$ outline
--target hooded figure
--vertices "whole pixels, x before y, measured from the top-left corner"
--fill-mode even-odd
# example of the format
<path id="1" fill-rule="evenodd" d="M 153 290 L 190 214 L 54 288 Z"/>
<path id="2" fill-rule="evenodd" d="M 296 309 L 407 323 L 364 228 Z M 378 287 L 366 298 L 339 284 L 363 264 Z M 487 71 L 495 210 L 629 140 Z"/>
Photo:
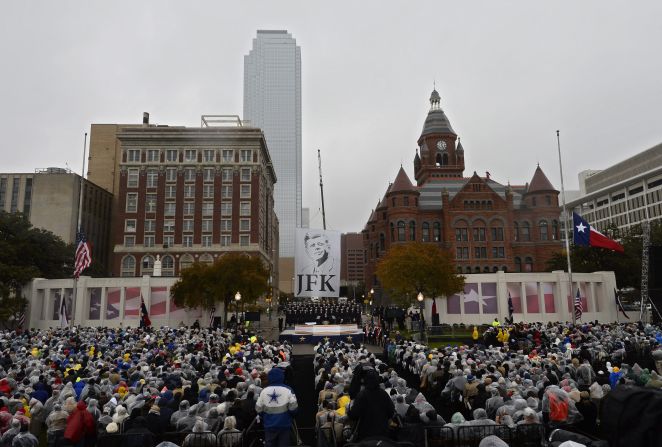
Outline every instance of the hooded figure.
<path id="1" fill-rule="evenodd" d="M 178 420 L 186 416 L 188 412 L 190 405 L 188 400 L 182 400 L 179 405 L 179 410 L 172 413 L 170 420 L 171 427 L 176 427 Z"/>
<path id="2" fill-rule="evenodd" d="M 349 418 L 359 422 L 358 435 L 358 441 L 362 440 L 368 437 L 383 436 L 388 436 L 388 424 L 395 411 L 394 403 L 389 396 L 379 385 L 379 376 L 375 370 L 368 370 L 364 376 L 364 389 L 361 390 L 354 401 L 349 408 L 348 414 Z"/>
<path id="3" fill-rule="evenodd" d="M 283 439 L 286 439 L 289 443 L 289 432 L 293 414 L 298 410 L 298 405 L 296 397 L 292 390 L 288 386 L 284 385 L 284 371 L 280 368 L 276 367 L 269 370 L 268 377 L 269 386 L 263 389 L 259 396 L 255 406 L 256 411 L 261 417 L 264 424 L 266 441 L 271 444 L 278 445 L 287 445 Z"/>

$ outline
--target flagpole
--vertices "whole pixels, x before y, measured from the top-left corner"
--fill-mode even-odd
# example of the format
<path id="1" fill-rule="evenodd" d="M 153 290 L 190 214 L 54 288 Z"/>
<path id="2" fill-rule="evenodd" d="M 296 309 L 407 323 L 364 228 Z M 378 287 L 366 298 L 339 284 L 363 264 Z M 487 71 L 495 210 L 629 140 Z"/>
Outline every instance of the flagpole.
<path id="1" fill-rule="evenodd" d="M 76 241 L 81 231 L 83 199 L 84 191 L 85 167 L 85 163 L 87 144 L 87 132 L 85 132 L 84 137 L 84 148 L 79 193 L 79 201 L 77 221 L 76 236 Z M 74 276 L 73 296 L 71 326 L 74 327 L 77 299 L 77 293 L 78 277 Z"/>
<path id="2" fill-rule="evenodd" d="M 564 222 L 564 234 L 569 280 L 570 297 L 573 301 L 572 312 L 572 321 L 574 326 L 576 323 L 576 317 L 574 309 L 574 301 L 573 290 L 572 273 L 570 249 L 568 230 L 568 221 L 564 185 L 564 180 L 560 144 L 560 133 L 558 129 L 556 132 L 559 164 L 561 184 L 562 206 Z"/>

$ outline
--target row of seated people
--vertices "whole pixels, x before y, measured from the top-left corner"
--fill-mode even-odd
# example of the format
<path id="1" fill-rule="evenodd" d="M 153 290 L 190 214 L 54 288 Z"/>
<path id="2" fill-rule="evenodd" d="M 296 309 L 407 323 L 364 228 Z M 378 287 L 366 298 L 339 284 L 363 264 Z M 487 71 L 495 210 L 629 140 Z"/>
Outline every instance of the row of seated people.
<path id="1" fill-rule="evenodd" d="M 326 321 L 330 324 L 355 324 L 360 325 L 361 321 L 361 306 L 357 304 L 310 304 L 297 303 L 285 305 L 285 313 L 285 322 L 287 326 L 312 322 L 323 325 Z"/>

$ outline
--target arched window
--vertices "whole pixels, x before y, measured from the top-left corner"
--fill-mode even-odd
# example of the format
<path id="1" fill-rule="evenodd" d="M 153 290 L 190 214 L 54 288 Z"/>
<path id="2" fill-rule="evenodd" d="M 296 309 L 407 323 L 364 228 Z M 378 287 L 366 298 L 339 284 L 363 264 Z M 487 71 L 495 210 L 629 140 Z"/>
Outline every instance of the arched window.
<path id="1" fill-rule="evenodd" d="M 429 242 L 430 240 L 430 226 L 428 222 L 424 222 L 422 225 L 422 241 L 425 242 Z"/>
<path id="2" fill-rule="evenodd" d="M 390 238 L 391 242 L 395 241 L 394 226 L 393 222 L 391 222 L 390 225 Z"/>
<path id="3" fill-rule="evenodd" d="M 214 261 L 212 256 L 210 254 L 206 253 L 202 255 L 201 255 L 199 259 L 199 262 L 203 264 L 209 265 L 213 264 Z"/>
<path id="4" fill-rule="evenodd" d="M 406 237 L 405 230 L 405 225 L 404 221 L 400 221 L 397 223 L 398 231 L 398 241 L 405 241 L 405 235 Z"/>
<path id="5" fill-rule="evenodd" d="M 495 274 L 499 269 L 498 266 L 493 266 L 492 270 Z"/>
<path id="6" fill-rule="evenodd" d="M 490 270 L 489 266 L 485 266 L 484 265 L 483 272 L 488 273 L 490 272 Z"/>
<path id="7" fill-rule="evenodd" d="M 441 239 L 441 226 L 439 222 L 434 222 L 433 225 L 433 239 L 435 242 L 439 242 Z"/>
<path id="8" fill-rule="evenodd" d="M 135 272 L 136 262 L 135 258 L 131 255 L 127 255 L 122 259 L 121 264 L 121 277 L 131 277 L 135 276 Z"/>
<path id="9" fill-rule="evenodd" d="M 409 224 L 409 237 L 410 241 L 415 241 L 416 239 L 416 222 L 412 220 Z"/>
<path id="10" fill-rule="evenodd" d="M 168 255 L 166 255 L 161 259 L 162 267 L 162 276 L 166 277 L 170 277 L 174 276 L 174 260 L 172 256 Z"/>
<path id="11" fill-rule="evenodd" d="M 552 220 L 552 224 L 551 229 L 552 230 L 551 237 L 552 240 L 558 240 L 559 238 L 558 229 L 559 231 L 558 221 L 556 220 Z"/>
<path id="12" fill-rule="evenodd" d="M 385 237 L 384 233 L 380 233 L 379 238 L 379 250 L 383 252 L 384 250 L 385 252 Z"/>
<path id="13" fill-rule="evenodd" d="M 515 272 L 521 272 L 522 270 L 522 261 L 520 257 L 515 257 L 514 260 L 515 268 Z"/>
<path id="14" fill-rule="evenodd" d="M 546 221 L 540 221 L 539 224 L 539 237 L 541 241 L 545 241 L 548 240 L 548 225 Z"/>
<path id="15" fill-rule="evenodd" d="M 526 257 L 525 260 L 524 271 L 527 272 L 532 272 L 533 270 L 533 261 L 531 257 Z"/>
<path id="16" fill-rule="evenodd" d="M 467 266 L 466 269 L 466 273 L 470 274 L 472 271 L 471 267 L 469 266 Z"/>
<path id="17" fill-rule="evenodd" d="M 439 153 L 437 153 L 436 158 L 436 167 L 443 166 L 443 159 L 441 154 Z"/>
<path id="18" fill-rule="evenodd" d="M 153 256 L 149 255 L 144 255 L 141 261 L 141 275 L 151 275 L 153 274 L 154 262 L 155 261 Z"/>
<path id="19" fill-rule="evenodd" d="M 458 274 L 461 274 L 462 272 L 462 267 L 460 266 L 458 266 L 457 269 Z"/>
<path id="20" fill-rule="evenodd" d="M 515 241 L 519 241 L 520 237 L 520 232 L 519 225 L 516 221 L 514 224 L 514 239 Z"/>
<path id="21" fill-rule="evenodd" d="M 507 273 L 507 265 L 506 267 L 505 265 L 501 267 L 501 270 L 505 273 Z"/>
<path id="22" fill-rule="evenodd" d="M 524 241 L 530 241 L 530 226 L 528 222 L 524 222 L 521 227 L 521 240 Z"/>
<path id="23" fill-rule="evenodd" d="M 479 273 L 481 272 L 481 268 L 478 266 L 476 266 L 475 269 L 475 273 Z"/>
<path id="24" fill-rule="evenodd" d="M 181 257 L 180 262 L 180 272 L 185 269 L 189 267 L 194 263 L 193 258 L 190 254 L 186 254 Z"/>

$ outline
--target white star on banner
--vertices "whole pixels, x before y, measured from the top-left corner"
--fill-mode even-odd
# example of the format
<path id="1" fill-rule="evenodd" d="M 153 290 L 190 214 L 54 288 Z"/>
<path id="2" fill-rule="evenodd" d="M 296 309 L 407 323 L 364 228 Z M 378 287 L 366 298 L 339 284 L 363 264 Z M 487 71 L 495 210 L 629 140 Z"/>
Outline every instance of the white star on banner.
<path id="1" fill-rule="evenodd" d="M 587 227 L 583 225 L 583 222 L 581 222 L 580 225 L 576 226 L 578 232 L 584 233 L 584 232 Z"/>

